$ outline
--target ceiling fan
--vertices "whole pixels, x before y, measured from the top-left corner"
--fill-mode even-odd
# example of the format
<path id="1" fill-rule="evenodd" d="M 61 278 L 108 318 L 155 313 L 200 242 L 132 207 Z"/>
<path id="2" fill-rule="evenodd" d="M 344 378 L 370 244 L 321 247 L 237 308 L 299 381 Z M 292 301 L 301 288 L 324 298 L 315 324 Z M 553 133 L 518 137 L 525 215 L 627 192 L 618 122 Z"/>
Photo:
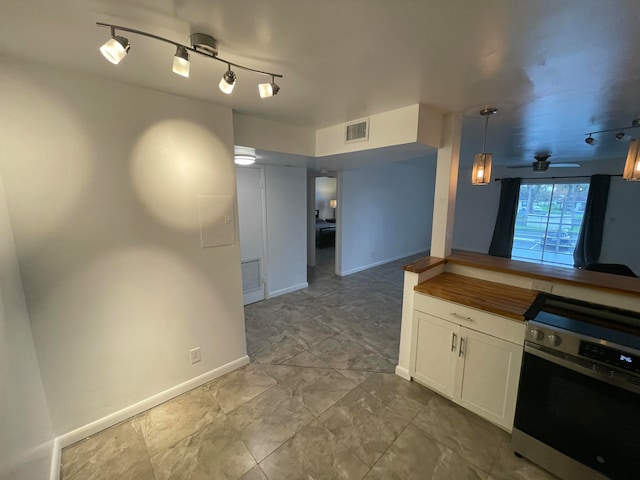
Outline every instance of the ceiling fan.
<path id="1" fill-rule="evenodd" d="M 547 171 L 549 167 L 562 168 L 571 168 L 580 167 L 580 165 L 576 163 L 552 163 L 548 160 L 551 155 L 546 153 L 542 153 L 540 154 L 536 154 L 534 157 L 536 161 L 532 162 L 531 166 L 534 172 L 543 172 Z M 531 168 L 528 166 L 521 165 L 523 166 L 509 166 L 506 168 Z"/>

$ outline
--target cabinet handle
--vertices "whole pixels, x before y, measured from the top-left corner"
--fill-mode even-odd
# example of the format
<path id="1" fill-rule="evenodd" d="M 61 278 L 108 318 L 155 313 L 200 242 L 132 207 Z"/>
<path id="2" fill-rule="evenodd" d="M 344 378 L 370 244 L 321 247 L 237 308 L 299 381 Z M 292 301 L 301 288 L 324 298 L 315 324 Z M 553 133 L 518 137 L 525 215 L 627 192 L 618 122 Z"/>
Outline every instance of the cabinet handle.
<path id="1" fill-rule="evenodd" d="M 464 316 L 453 312 L 449 314 L 451 315 L 450 316 L 456 317 L 455 318 L 467 321 L 473 322 L 474 320 L 470 317 Z"/>
<path id="2" fill-rule="evenodd" d="M 459 357 L 461 357 L 463 355 L 464 351 L 463 352 L 464 344 L 464 339 L 462 336 L 460 339 Z"/>
<path id="3" fill-rule="evenodd" d="M 456 344 L 457 336 L 455 333 L 452 333 L 451 351 L 452 352 L 454 352 L 456 348 Z"/>

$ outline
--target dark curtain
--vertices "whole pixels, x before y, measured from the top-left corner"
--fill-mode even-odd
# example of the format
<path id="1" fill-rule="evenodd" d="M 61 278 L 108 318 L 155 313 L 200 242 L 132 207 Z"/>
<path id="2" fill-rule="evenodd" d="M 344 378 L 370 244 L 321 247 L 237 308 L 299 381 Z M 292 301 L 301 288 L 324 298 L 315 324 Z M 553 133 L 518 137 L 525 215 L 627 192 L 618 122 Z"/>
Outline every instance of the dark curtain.
<path id="1" fill-rule="evenodd" d="M 501 190 L 499 207 L 494 230 L 493 236 L 489 250 L 489 255 L 507 258 L 511 258 L 511 255 L 517 211 L 518 200 L 521 181 L 521 178 L 506 178 L 501 180 Z"/>
<path id="2" fill-rule="evenodd" d="M 575 267 L 584 268 L 589 264 L 597 262 L 601 252 L 602 240 L 605 217 L 608 195 L 610 184 L 610 175 L 593 175 L 590 182 L 590 186 L 583 218 L 577 243 L 573 254 Z"/>

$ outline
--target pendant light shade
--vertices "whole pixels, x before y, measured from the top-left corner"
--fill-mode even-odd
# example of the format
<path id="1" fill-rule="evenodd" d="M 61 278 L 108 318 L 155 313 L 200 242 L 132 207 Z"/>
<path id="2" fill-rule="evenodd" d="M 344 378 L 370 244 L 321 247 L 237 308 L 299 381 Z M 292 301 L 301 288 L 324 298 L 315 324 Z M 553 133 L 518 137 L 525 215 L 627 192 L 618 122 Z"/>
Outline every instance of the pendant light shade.
<path id="1" fill-rule="evenodd" d="M 126 56 L 130 49 L 130 43 L 125 37 L 112 35 L 112 38 L 100 47 L 100 51 L 105 58 L 110 62 L 114 64 L 117 64 Z"/>
<path id="2" fill-rule="evenodd" d="M 486 145 L 489 117 L 497 112 L 497 109 L 493 108 L 486 108 L 481 111 L 480 114 L 485 117 L 485 129 L 483 147 L 482 152 L 474 156 L 474 159 L 472 173 L 472 185 L 486 185 L 490 183 L 491 179 L 492 155 L 491 153 L 485 153 Z"/>
<path id="3" fill-rule="evenodd" d="M 630 143 L 628 154 L 626 161 L 622 178 L 626 180 L 633 181 L 640 181 L 640 139 L 633 139 Z"/>
<path id="4" fill-rule="evenodd" d="M 486 185 L 490 183 L 492 163 L 492 153 L 478 153 L 480 154 L 475 154 L 474 159 L 472 174 L 472 185 Z"/>
<path id="5" fill-rule="evenodd" d="M 189 55 L 185 47 L 181 45 L 177 47 L 173 62 L 173 72 L 184 77 L 188 78 L 189 76 L 190 64 Z"/>

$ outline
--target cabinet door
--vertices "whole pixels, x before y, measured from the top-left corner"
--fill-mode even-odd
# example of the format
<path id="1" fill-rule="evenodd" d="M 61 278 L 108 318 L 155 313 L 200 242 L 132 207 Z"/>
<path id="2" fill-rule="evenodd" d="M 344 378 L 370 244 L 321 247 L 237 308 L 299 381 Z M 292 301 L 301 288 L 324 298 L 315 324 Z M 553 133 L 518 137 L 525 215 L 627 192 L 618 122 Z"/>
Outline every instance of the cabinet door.
<path id="1" fill-rule="evenodd" d="M 462 359 L 457 366 L 454 400 L 461 405 L 486 419 L 511 431 L 513 424 L 522 357 L 523 347 L 476 331 L 461 327 L 460 331 L 461 341 L 459 353 Z"/>
<path id="2" fill-rule="evenodd" d="M 411 375 L 418 381 L 452 399 L 454 387 L 454 378 L 456 371 L 457 348 L 459 340 L 459 326 L 450 322 L 443 320 L 421 312 L 414 311 L 415 332 L 414 355 Z"/>

